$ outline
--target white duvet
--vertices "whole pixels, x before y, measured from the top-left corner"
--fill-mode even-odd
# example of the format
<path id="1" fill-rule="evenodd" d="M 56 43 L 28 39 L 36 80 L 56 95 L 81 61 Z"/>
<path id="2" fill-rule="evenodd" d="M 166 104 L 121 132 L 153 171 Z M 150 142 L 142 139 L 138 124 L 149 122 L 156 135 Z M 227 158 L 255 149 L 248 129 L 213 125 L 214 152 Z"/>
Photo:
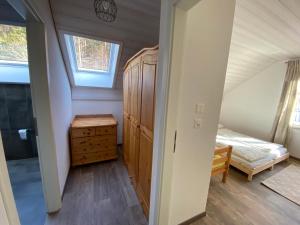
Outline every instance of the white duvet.
<path id="1" fill-rule="evenodd" d="M 272 143 L 264 141 L 244 135 L 225 128 L 223 128 L 218 130 L 217 139 L 216 138 L 217 145 L 229 145 L 233 146 L 233 150 L 232 154 L 237 156 L 250 162 L 252 162 L 268 157 L 269 154 L 279 148 L 283 146 L 281 145 Z"/>

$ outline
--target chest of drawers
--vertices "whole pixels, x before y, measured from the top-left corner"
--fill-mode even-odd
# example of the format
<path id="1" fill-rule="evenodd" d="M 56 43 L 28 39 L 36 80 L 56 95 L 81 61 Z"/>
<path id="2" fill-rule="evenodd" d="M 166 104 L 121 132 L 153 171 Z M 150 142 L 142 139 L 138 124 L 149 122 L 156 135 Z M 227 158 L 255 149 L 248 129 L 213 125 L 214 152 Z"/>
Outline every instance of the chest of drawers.
<path id="1" fill-rule="evenodd" d="M 82 165 L 92 163 L 108 160 L 115 159 L 117 158 L 117 122 L 112 115 L 81 115 L 75 117 L 71 125 L 70 132 L 71 154 L 71 162 L 72 166 Z"/>

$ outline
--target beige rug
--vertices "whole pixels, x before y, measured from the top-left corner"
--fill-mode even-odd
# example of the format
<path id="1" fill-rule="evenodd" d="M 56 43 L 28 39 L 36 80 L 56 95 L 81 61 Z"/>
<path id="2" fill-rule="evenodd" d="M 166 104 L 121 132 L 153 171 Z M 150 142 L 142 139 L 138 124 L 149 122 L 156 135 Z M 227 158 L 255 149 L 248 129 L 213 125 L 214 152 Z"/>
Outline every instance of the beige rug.
<path id="1" fill-rule="evenodd" d="M 262 182 L 262 184 L 263 184 L 274 191 L 288 199 L 297 204 L 300 205 L 300 166 L 291 165 L 289 166 L 278 173 L 267 179 Z"/>

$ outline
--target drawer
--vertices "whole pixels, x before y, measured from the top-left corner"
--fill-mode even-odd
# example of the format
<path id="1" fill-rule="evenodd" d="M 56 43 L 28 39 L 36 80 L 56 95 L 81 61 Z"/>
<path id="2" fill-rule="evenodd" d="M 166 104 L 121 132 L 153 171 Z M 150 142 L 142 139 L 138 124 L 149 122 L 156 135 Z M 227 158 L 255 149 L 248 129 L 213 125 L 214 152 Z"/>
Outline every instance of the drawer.
<path id="1" fill-rule="evenodd" d="M 117 154 L 116 151 L 108 151 L 104 152 L 94 152 L 90 153 L 74 154 L 72 158 L 72 165 L 80 165 L 90 163 L 107 160 L 117 158 Z"/>
<path id="2" fill-rule="evenodd" d="M 95 134 L 95 128 L 73 128 L 71 132 L 71 133 L 72 138 L 83 137 L 87 137 L 96 135 Z"/>
<path id="3" fill-rule="evenodd" d="M 116 153 L 117 149 L 116 146 L 109 145 L 111 146 L 95 146 L 90 150 L 93 152 L 102 152 L 111 151 L 115 151 Z"/>
<path id="4" fill-rule="evenodd" d="M 117 149 L 115 145 L 95 145 L 91 146 L 80 146 L 72 147 L 72 154 L 85 153 L 101 152 L 112 151 L 116 151 Z"/>
<path id="5" fill-rule="evenodd" d="M 102 146 L 113 145 L 117 145 L 117 141 L 116 136 L 110 135 L 104 135 L 100 136 L 97 136 L 93 137 L 91 141 L 92 141 L 93 145 Z"/>
<path id="6" fill-rule="evenodd" d="M 97 127 L 96 130 L 96 135 L 116 135 L 116 126 L 106 126 L 102 127 Z"/>
<path id="7" fill-rule="evenodd" d="M 91 152 L 102 151 L 115 150 L 117 145 L 115 136 L 103 135 L 104 136 L 84 137 L 78 138 L 74 138 L 71 140 L 72 146 L 72 152 L 75 153 L 77 152 L 82 153 Z"/>
<path id="8" fill-rule="evenodd" d="M 72 148 L 83 147 L 87 147 L 92 146 L 93 143 L 92 138 L 94 137 L 81 137 L 79 138 L 74 138 L 71 140 L 72 144 Z"/>
<path id="9" fill-rule="evenodd" d="M 91 147 L 87 145 L 88 146 L 73 146 L 72 149 L 72 154 L 85 153 L 94 152 L 93 149 L 93 147 Z"/>

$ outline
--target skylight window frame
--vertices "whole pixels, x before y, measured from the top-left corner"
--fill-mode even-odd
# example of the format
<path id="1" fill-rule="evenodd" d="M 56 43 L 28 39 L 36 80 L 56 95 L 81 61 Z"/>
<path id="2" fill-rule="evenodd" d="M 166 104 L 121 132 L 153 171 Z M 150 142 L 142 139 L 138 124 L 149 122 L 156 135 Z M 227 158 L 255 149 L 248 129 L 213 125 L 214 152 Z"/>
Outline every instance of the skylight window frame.
<path id="1" fill-rule="evenodd" d="M 0 58 L 0 65 L 15 66 L 28 66 L 28 61 L 21 61 L 5 60 L 1 60 Z"/>
<path id="2" fill-rule="evenodd" d="M 101 38 L 80 33 L 71 32 L 59 30 L 59 34 L 62 45 L 62 53 L 65 60 L 68 74 L 71 85 L 74 88 L 80 87 L 89 88 L 94 88 L 111 89 L 115 88 L 121 53 L 122 52 L 123 44 L 122 42 L 114 41 Z M 100 41 L 111 43 L 112 47 L 110 53 L 109 72 L 103 72 L 99 70 L 79 69 L 77 65 L 77 62 L 75 48 L 72 35 L 73 36 L 90 39 Z M 84 85 L 76 83 L 76 76 L 99 76 L 99 80 L 103 80 L 111 78 L 111 85 L 107 85 L 107 80 L 105 85 L 101 85 L 100 84 L 96 85 L 92 84 L 88 85 Z"/>

